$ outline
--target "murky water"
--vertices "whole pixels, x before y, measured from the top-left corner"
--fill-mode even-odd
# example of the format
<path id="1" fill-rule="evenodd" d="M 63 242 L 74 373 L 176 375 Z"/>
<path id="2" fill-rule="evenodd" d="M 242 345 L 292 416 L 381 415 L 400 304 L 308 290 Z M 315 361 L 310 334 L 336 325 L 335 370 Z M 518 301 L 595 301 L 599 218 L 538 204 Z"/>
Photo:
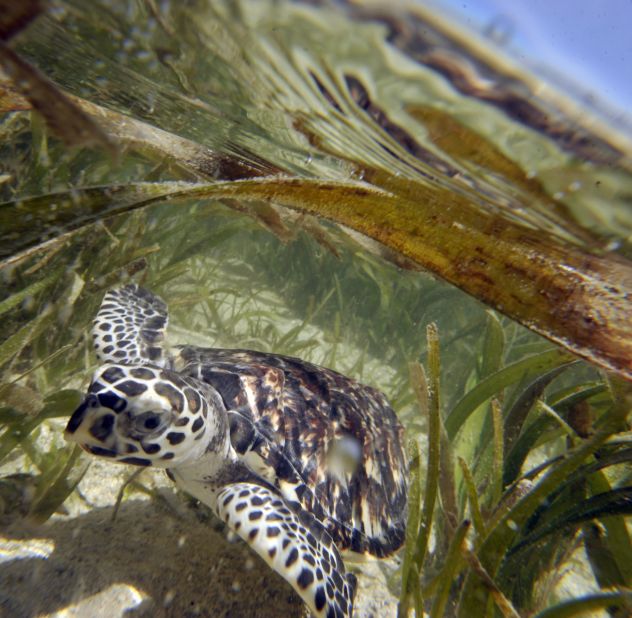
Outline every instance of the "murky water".
<path id="1" fill-rule="evenodd" d="M 298 188 L 294 205 L 281 185 L 272 184 L 270 197 L 166 195 L 188 183 L 282 175 L 355 187 L 361 182 L 433 208 L 454 226 L 455 242 L 481 219 L 491 239 L 516 225 L 537 263 L 542 246 L 606 261 L 628 268 L 632 222 L 629 141 L 561 97 L 536 97 L 533 79 L 496 61 L 487 51 L 446 31 L 428 15 L 342 5 L 336 8 L 278 2 L 170 3 L 61 2 L 14 38 L 11 47 L 72 95 L 124 145 L 116 162 L 102 149 L 68 149 L 16 93 L 2 98 L 0 176 L 2 254 L 0 314 L 4 321 L 0 358 L 0 516 L 3 526 L 0 602 L 10 615 L 36 616 L 75 605 L 80 615 L 111 616 L 136 606 L 138 615 L 258 616 L 301 615 L 302 605 L 288 587 L 242 546 L 226 544 L 220 526 L 202 507 L 185 503 L 162 475 L 146 472 L 129 486 L 116 520 L 109 524 L 117 494 L 134 470 L 87 459 L 63 441 L 63 428 L 96 365 L 88 330 L 106 289 L 133 279 L 157 292 L 170 306 L 169 343 L 244 348 L 292 355 L 329 367 L 384 390 L 421 452 L 422 479 L 428 475 L 428 399 L 422 384 L 416 396 L 414 363 L 423 363 L 431 384 L 426 326 L 437 324 L 441 356 L 441 414 L 445 424 L 434 523 L 421 573 L 427 610 L 437 615 L 492 616 L 479 570 L 455 542 L 466 518 L 474 523 L 468 537 L 481 565 L 521 616 L 564 600 L 630 584 L 628 398 L 623 381 L 565 352 L 426 271 L 375 210 L 358 211 L 368 225 L 355 226 L 335 212 L 309 206 L 308 184 Z M 406 551 L 383 566 L 361 566 L 357 615 L 396 616 Z M 458 266 L 475 258 L 436 243 L 421 263 L 474 293 Z M 503 271 L 497 270 L 491 291 L 503 287 Z M 349 225 L 387 243 L 388 248 L 353 231 Z M 609 363 L 624 373 L 630 358 Z M 397 210 L 398 202 L 384 201 L 384 209 Z M 421 482 L 422 498 L 429 501 L 428 486 Z"/>

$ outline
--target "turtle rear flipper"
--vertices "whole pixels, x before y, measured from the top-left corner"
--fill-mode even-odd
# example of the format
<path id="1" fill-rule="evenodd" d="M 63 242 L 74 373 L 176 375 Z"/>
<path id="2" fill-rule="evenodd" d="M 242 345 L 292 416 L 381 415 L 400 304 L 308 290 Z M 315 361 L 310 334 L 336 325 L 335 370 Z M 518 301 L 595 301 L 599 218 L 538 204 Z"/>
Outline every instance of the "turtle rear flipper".
<path id="1" fill-rule="evenodd" d="M 316 616 L 324 618 L 348 618 L 352 617 L 356 583 L 355 575 L 347 573 L 338 551 L 323 525 L 307 511 L 291 509 L 279 494 L 261 485 L 245 482 L 227 485 L 217 496 L 217 514 L 237 534 L 244 540 L 277 572 L 288 581 Z"/>
<path id="2" fill-rule="evenodd" d="M 92 331 L 96 353 L 100 361 L 127 364 L 149 363 L 164 366 L 168 363 L 163 345 L 168 319 L 167 305 L 159 297 L 135 284 L 130 284 L 123 287 L 110 290 L 106 293 L 94 322 Z"/>

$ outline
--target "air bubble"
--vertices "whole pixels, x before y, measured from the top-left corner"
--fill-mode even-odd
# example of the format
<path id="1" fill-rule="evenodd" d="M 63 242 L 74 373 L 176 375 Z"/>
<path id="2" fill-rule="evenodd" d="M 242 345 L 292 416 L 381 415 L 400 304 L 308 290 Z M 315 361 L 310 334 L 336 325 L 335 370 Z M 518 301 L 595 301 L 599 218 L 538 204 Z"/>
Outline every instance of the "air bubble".
<path id="1" fill-rule="evenodd" d="M 172 590 L 167 591 L 164 597 L 163 602 L 163 606 L 165 607 L 169 607 L 173 602 L 175 598 L 175 592 L 172 588 Z"/>
<path id="2" fill-rule="evenodd" d="M 507 525 L 512 531 L 517 532 L 519 529 L 519 527 L 516 522 L 510 519 L 506 521 Z"/>
<path id="3" fill-rule="evenodd" d="M 139 50 L 135 55 L 136 58 L 141 62 L 147 62 L 151 60 L 153 56 L 151 52 L 147 50 Z"/>
<path id="4" fill-rule="evenodd" d="M 23 311 L 29 313 L 35 309 L 35 300 L 33 295 L 27 295 L 23 300 L 21 306 Z"/>

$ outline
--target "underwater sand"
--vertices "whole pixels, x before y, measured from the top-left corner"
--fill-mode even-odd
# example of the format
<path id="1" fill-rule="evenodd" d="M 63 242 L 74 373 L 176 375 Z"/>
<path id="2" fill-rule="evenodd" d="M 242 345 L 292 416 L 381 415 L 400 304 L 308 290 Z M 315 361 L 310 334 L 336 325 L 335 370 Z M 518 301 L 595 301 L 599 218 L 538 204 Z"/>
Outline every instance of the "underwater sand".
<path id="1" fill-rule="evenodd" d="M 135 491 L 121 505 L 116 518 L 112 521 L 113 508 L 119 488 L 132 472 L 131 468 L 95 461 L 78 488 L 85 500 L 73 499 L 68 502 L 69 515 L 56 515 L 45 524 L 36 526 L 20 521 L 0 530 L 0 616 L 26 618 L 37 617 L 118 618 L 147 617 L 220 618 L 225 617 L 296 618 L 308 615 L 303 603 L 286 582 L 272 570 L 241 541 L 229 541 L 221 522 L 175 493 L 165 475 L 161 472 L 144 471 L 138 482 L 159 492 L 162 499 L 151 499 Z M 380 566 L 373 561 L 362 565 L 360 577 L 355 616 L 396 617 L 397 600 L 389 591 Z"/>

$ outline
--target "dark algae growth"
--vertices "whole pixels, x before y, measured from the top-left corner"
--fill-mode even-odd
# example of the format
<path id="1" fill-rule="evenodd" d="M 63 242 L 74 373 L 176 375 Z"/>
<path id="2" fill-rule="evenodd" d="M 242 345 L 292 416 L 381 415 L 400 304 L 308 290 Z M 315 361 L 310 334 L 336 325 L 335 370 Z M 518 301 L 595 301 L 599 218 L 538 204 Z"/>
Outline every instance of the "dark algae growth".
<path id="1" fill-rule="evenodd" d="M 632 612 L 630 428 L 632 361 L 631 291 L 632 177 L 630 134 L 612 127 L 597 110 L 531 75 L 502 49 L 423 5 L 259 1 L 217 2 L 32 1 L 0 3 L 0 556 L 0 606 L 7 615 L 186 616 L 327 616 L 560 618 L 587 614 L 622 618 Z"/>

